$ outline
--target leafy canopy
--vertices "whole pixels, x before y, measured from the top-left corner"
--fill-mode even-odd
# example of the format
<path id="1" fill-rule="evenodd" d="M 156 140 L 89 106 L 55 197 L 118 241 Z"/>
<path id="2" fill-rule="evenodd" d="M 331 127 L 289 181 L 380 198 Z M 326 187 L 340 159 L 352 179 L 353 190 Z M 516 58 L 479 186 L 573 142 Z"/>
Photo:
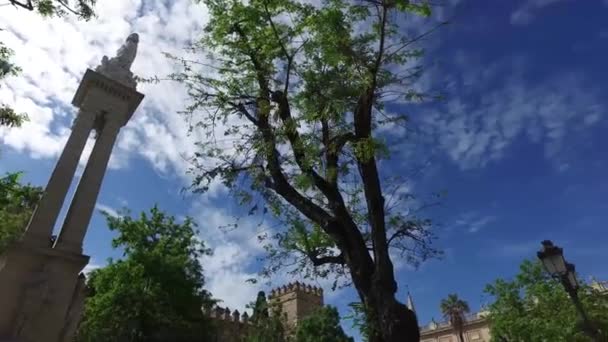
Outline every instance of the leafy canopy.
<path id="1" fill-rule="evenodd" d="M 353 338 L 347 336 L 340 325 L 340 318 L 336 307 L 326 306 L 319 309 L 300 322 L 298 324 L 295 336 L 295 342 L 354 342 Z"/>
<path id="2" fill-rule="evenodd" d="M 494 302 L 489 306 L 492 336 L 508 341 L 554 341 L 558 342 L 591 341 L 587 336 L 583 335 L 581 323 L 573 305 L 562 285 L 551 277 L 543 268 L 540 262 L 525 260 L 520 266 L 519 272 L 513 280 L 498 279 L 492 284 L 487 285 L 485 292 L 494 298 Z M 604 338 L 608 337 L 608 293 L 599 291 L 586 284 L 582 284 L 579 294 L 583 306 L 590 318 L 597 327 L 603 330 Z"/>
<path id="3" fill-rule="evenodd" d="M 316 6 L 292 0 L 255 0 L 251 1 L 203 0 L 211 15 L 201 39 L 190 48 L 194 58 L 169 56 L 180 63 L 183 69 L 169 77 L 186 85 L 192 102 L 184 111 L 193 131 L 200 130 L 207 139 L 199 141 L 191 171 L 195 177 L 193 188 L 196 192 L 205 192 L 216 178 L 230 188 L 242 204 L 250 207 L 249 214 L 271 214 L 289 229 L 261 238 L 267 242 L 270 265 L 267 274 L 287 266 L 293 266 L 293 272 L 310 276 L 345 275 L 349 265 L 345 261 L 346 234 L 359 239 L 371 250 L 387 248 L 371 241 L 376 232 L 399 255 L 414 264 L 438 254 L 431 246 L 431 221 L 421 218 L 401 172 L 392 175 L 388 172 L 363 175 L 359 172 L 361 165 L 388 158 L 402 137 L 393 140 L 380 134 L 376 137 L 370 132 L 407 122 L 405 115 L 386 112 L 385 103 L 426 99 L 427 95 L 414 91 L 412 84 L 421 76 L 421 67 L 415 63 L 423 51 L 412 46 L 419 37 L 410 37 L 398 25 L 411 12 L 426 16 L 430 14 L 429 4 L 398 1 L 384 8 L 374 1 L 354 2 L 343 0 L 326 0 Z M 382 181 L 387 182 L 386 213 L 367 207 L 375 194 L 365 192 L 366 184 Z M 355 110 L 368 94 L 373 107 L 369 133 L 357 134 Z M 350 228 L 329 230 L 327 222 L 335 220 Z M 374 228 L 371 215 L 379 215 L 384 227 Z M 200 51 L 205 57 L 195 56 Z M 381 40 L 381 52 L 377 46 Z"/>
<path id="4" fill-rule="evenodd" d="M 456 330 L 458 332 L 460 341 L 464 342 L 463 329 L 466 320 L 465 316 L 470 310 L 469 306 L 467 302 L 459 298 L 457 294 L 449 294 L 447 298 L 443 299 L 440 304 L 440 309 L 444 316 Z"/>
<path id="5" fill-rule="evenodd" d="M 260 291 L 255 301 L 247 306 L 253 310 L 252 318 L 250 319 L 251 324 L 248 328 L 245 338 L 245 342 L 287 342 L 287 334 L 285 328 L 285 320 L 280 305 L 275 305 L 267 301 L 265 293 Z"/>
<path id="6" fill-rule="evenodd" d="M 453 322 L 458 319 L 462 319 L 465 314 L 470 312 L 469 306 L 467 302 L 459 298 L 457 294 L 449 294 L 447 298 L 443 299 L 440 304 L 440 309 L 445 318 Z"/>
<path id="7" fill-rule="evenodd" d="M 203 271 L 199 259 L 210 252 L 197 236 L 194 222 L 189 218 L 179 224 L 175 218 L 164 213 L 155 206 L 148 213 L 142 212 L 138 219 L 127 215 L 114 217 L 104 212 L 109 228 L 118 234 L 112 241 L 112 246 L 123 251 L 123 258 L 116 260 L 110 260 L 108 266 L 93 271 L 90 275 L 89 284 L 92 294 L 86 301 L 83 320 L 78 333 L 79 341 L 106 341 L 110 340 L 147 341 L 204 341 L 209 338 L 210 326 L 207 318 L 202 314 L 202 308 L 211 306 L 213 302 L 208 292 L 203 289 L 204 282 Z"/>
<path id="8" fill-rule="evenodd" d="M 21 173 L 9 173 L 0 178 L 0 254 L 13 242 L 21 236 L 25 229 L 32 213 L 42 194 L 42 188 L 20 183 Z"/>

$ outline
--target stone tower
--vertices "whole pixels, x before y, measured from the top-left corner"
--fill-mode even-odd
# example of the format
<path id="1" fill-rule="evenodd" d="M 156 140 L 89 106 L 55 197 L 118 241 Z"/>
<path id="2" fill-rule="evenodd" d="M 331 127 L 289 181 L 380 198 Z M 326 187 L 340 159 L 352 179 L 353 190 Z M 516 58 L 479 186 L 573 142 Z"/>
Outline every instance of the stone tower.
<path id="1" fill-rule="evenodd" d="M 71 103 L 79 109 L 70 135 L 53 171 L 40 201 L 21 240 L 10 247 L 0 258 L 0 341 L 38 342 L 70 341 L 79 320 L 85 291 L 84 277 L 80 273 L 89 261 L 89 257 L 83 254 L 82 246 L 114 144 L 121 128 L 127 123 L 145 96 L 136 91 L 136 83 L 130 68 L 137 52 L 138 34 L 131 34 L 113 59 L 105 57 L 95 71 L 87 70 Z M 92 130 L 96 131 L 96 141 L 72 200 L 58 237 L 53 243 L 51 239 L 54 227 L 73 179 L 82 153 L 89 136 Z"/>
<path id="2" fill-rule="evenodd" d="M 323 289 L 300 283 L 296 282 L 274 289 L 270 292 L 269 299 L 269 303 L 275 303 L 281 306 L 282 312 L 286 317 L 286 321 L 289 329 L 293 329 L 300 321 L 308 316 L 323 305 Z"/>

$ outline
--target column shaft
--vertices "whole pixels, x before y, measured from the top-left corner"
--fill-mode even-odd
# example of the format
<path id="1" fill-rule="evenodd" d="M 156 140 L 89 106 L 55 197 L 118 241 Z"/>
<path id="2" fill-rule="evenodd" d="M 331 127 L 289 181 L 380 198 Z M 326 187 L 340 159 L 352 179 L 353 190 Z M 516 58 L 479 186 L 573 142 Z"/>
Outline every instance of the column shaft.
<path id="1" fill-rule="evenodd" d="M 81 109 L 73 125 L 71 133 L 52 173 L 42 197 L 31 218 L 26 231 L 25 236 L 25 241 L 39 244 L 48 244 L 55 224 L 72 181 L 82 153 L 94 124 L 95 114 Z"/>
<path id="2" fill-rule="evenodd" d="M 71 203 L 63 226 L 55 244 L 55 248 L 72 251 L 78 253 L 82 253 L 82 244 L 91 218 L 111 154 L 116 139 L 121 125 L 115 120 L 108 120 L 105 124 L 98 137 L 88 161 Z"/>

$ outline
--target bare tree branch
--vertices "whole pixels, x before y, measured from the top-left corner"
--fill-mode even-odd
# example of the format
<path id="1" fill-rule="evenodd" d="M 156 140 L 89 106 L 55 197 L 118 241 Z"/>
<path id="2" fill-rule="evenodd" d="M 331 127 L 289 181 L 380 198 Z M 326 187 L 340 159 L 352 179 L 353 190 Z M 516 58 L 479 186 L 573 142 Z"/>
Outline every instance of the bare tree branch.
<path id="1" fill-rule="evenodd" d="M 18 6 L 28 10 L 32 11 L 34 8 L 32 4 L 31 0 L 28 0 L 27 3 L 22 3 L 16 0 L 9 0 L 10 4 L 11 4 L 14 6 Z"/>

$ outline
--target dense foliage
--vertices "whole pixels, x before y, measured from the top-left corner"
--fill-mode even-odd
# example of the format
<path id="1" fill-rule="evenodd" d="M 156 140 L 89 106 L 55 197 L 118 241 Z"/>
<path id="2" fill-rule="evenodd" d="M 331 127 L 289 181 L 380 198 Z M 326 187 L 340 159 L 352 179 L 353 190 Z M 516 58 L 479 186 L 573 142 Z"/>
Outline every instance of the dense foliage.
<path id="1" fill-rule="evenodd" d="M 253 311 L 250 322 L 252 322 L 248 329 L 247 336 L 244 337 L 245 342 L 286 342 L 288 337 L 285 328 L 285 321 L 280 306 L 269 303 L 264 292 L 260 291 L 258 294 L 255 302 L 248 305 Z"/>
<path id="2" fill-rule="evenodd" d="M 347 336 L 340 325 L 340 319 L 338 311 L 335 307 L 326 306 L 321 308 L 300 322 L 298 324 L 295 336 L 295 342 L 354 342 L 353 338 Z"/>
<path id="3" fill-rule="evenodd" d="M 25 229 L 32 213 L 39 200 L 42 193 L 42 189 L 28 184 L 20 184 L 21 173 L 10 173 L 0 178 L 0 253 L 2 253 L 10 244 L 21 236 Z"/>
<path id="4" fill-rule="evenodd" d="M 457 294 L 449 294 L 447 298 L 443 299 L 440 304 L 440 308 L 442 313 L 456 331 L 458 335 L 460 342 L 465 342 L 463 334 L 463 326 L 464 328 L 466 314 L 470 312 L 469 306 L 467 302 L 459 298 Z"/>
<path id="5" fill-rule="evenodd" d="M 210 327 L 208 319 L 204 316 L 201 309 L 212 305 L 210 294 L 203 289 L 204 282 L 202 266 L 199 261 L 201 256 L 209 252 L 198 238 L 194 223 L 189 218 L 178 224 L 174 217 L 166 215 L 155 206 L 148 214 L 142 213 L 137 219 L 127 215 L 115 217 L 105 213 L 109 228 L 118 234 L 113 240 L 112 246 L 123 251 L 123 259 L 111 260 L 107 266 L 93 271 L 88 282 L 91 289 L 91 295 L 86 301 L 83 320 L 79 329 L 78 341 L 205 341 L 209 339 Z"/>
<path id="6" fill-rule="evenodd" d="M 519 273 L 511 280 L 499 279 L 486 287 L 486 292 L 492 296 L 495 301 L 489 306 L 491 325 L 491 334 L 499 341 L 510 341 L 514 342 L 525 341 L 554 341 L 558 342 L 591 341 L 588 337 L 583 334 L 581 322 L 569 297 L 562 285 L 547 274 L 540 263 L 526 260 L 521 264 Z M 605 340 L 608 340 L 608 293 L 599 291 L 584 283 L 578 292 L 583 305 L 596 328 L 602 329 Z"/>
<path id="7" fill-rule="evenodd" d="M 325 0 L 314 5 L 293 0 L 202 0 L 211 15 L 202 38 L 192 46 L 187 57 L 174 57 L 183 69 L 169 78 L 186 84 L 192 102 L 184 111 L 192 129 L 205 138 L 199 142 L 191 171 L 194 175 L 193 190 L 203 193 L 215 179 L 222 181 L 251 213 L 271 214 L 286 228 L 271 235 L 276 239 L 268 244 L 270 272 L 285 268 L 306 276 L 342 276 L 346 283 L 354 285 L 370 319 L 374 325 L 372 341 L 418 340 L 419 334 L 415 315 L 396 299 L 397 284 L 391 254 L 414 264 L 438 254 L 431 246 L 432 238 L 430 221 L 421 217 L 412 203 L 402 171 L 379 170 L 380 160 L 388 158 L 403 136 L 388 140 L 387 129 L 407 123 L 405 114 L 386 111 L 386 104 L 399 104 L 429 98 L 415 90 L 414 83 L 422 72 L 416 60 L 423 52 L 414 45 L 425 33 L 411 36 L 403 26 L 417 15 L 428 16 L 431 9 L 427 1 Z"/>

